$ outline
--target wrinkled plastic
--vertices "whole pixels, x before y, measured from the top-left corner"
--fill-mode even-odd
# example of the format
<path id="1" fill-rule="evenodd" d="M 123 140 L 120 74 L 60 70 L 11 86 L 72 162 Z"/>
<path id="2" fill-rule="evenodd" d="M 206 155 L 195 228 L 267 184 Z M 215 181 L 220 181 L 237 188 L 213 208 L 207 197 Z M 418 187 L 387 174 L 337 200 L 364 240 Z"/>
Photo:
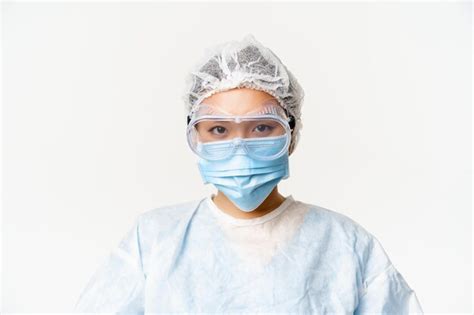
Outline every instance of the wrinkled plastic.
<path id="1" fill-rule="evenodd" d="M 249 219 L 237 219 L 220 210 L 209 197 L 196 201 L 150 210 L 139 216 L 132 228 L 94 274 L 80 296 L 75 308 L 76 312 L 106 312 L 139 314 L 157 312 L 161 313 L 180 312 L 234 313 L 239 312 L 270 312 L 328 314 L 423 314 L 415 293 L 395 268 L 377 239 L 349 217 L 321 207 L 300 202 L 289 196 L 279 207 L 261 217 Z"/>
<path id="2" fill-rule="evenodd" d="M 207 49 L 204 55 L 190 71 L 186 79 L 183 98 L 188 112 L 192 113 L 199 104 L 206 98 L 216 93 L 239 87 L 245 87 L 263 91 L 273 96 L 295 119 L 295 126 L 289 150 L 290 155 L 298 142 L 300 130 L 302 126 L 301 119 L 301 108 L 304 97 L 304 91 L 294 76 L 281 61 L 274 52 L 257 41 L 252 34 L 248 34 L 240 41 L 231 41 L 219 44 Z"/>

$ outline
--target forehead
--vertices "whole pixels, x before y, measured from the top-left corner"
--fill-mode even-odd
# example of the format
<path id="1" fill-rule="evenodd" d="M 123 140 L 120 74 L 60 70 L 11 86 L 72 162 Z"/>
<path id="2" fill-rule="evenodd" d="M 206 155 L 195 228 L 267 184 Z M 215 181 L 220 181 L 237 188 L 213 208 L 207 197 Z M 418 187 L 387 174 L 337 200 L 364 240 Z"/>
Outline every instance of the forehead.
<path id="1" fill-rule="evenodd" d="M 263 108 L 267 104 L 272 103 L 278 105 L 278 101 L 271 95 L 265 92 L 248 88 L 235 88 L 233 89 L 216 93 L 207 98 L 202 101 L 202 104 L 206 104 L 228 113 L 236 115 L 240 115 Z"/>

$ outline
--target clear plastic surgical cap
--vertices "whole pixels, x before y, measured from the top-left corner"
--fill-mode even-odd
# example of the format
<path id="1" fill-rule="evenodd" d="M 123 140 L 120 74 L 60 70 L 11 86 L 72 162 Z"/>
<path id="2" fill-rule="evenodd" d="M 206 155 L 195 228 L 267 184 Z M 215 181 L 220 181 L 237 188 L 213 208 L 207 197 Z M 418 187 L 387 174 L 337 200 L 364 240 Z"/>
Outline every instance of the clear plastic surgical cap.
<path id="1" fill-rule="evenodd" d="M 190 72 L 186 79 L 186 85 L 184 99 L 188 113 L 193 112 L 197 106 L 206 98 L 218 92 L 241 87 L 245 87 L 263 91 L 271 95 L 277 99 L 282 107 L 286 109 L 295 119 L 295 126 L 292 133 L 291 143 L 289 147 L 289 153 L 292 153 L 298 141 L 301 127 L 301 108 L 304 97 L 304 92 L 294 76 L 274 53 L 256 40 L 253 35 L 248 34 L 240 41 L 232 41 L 220 44 L 206 50 L 204 57 Z"/>

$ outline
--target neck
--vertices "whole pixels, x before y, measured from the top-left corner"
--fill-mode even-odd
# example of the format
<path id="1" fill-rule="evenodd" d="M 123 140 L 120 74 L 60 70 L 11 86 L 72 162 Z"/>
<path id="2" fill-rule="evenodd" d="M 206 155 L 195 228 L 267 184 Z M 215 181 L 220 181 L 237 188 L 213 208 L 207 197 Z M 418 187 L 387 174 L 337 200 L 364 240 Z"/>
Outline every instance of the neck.
<path id="1" fill-rule="evenodd" d="M 259 217 L 264 215 L 272 211 L 281 205 L 285 201 L 285 197 L 280 194 L 278 191 L 277 185 L 275 187 L 266 199 L 255 210 L 248 212 L 243 211 L 236 206 L 220 191 L 218 191 L 217 195 L 212 198 L 213 201 L 217 206 L 220 209 L 224 212 L 236 218 L 249 219 Z"/>

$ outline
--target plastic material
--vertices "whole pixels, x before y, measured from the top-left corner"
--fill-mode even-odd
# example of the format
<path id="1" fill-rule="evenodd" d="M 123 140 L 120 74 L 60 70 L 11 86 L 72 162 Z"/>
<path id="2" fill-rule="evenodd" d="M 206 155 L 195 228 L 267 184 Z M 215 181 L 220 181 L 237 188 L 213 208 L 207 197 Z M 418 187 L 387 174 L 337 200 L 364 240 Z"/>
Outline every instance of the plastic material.
<path id="1" fill-rule="evenodd" d="M 288 150 L 291 139 L 291 130 L 289 126 L 288 119 L 283 110 L 279 105 L 268 105 L 264 106 L 256 112 L 252 112 L 239 115 L 232 115 L 222 112 L 216 107 L 204 105 L 199 105 L 197 111 L 190 116 L 192 117 L 187 127 L 187 138 L 190 148 L 200 157 L 207 160 L 219 160 L 226 159 L 235 154 L 238 148 L 242 147 L 246 153 L 256 159 L 269 160 L 278 158 Z M 267 148 L 271 146 L 278 150 L 269 156 Z M 264 151 L 262 151 L 262 145 L 265 145 Z"/>

